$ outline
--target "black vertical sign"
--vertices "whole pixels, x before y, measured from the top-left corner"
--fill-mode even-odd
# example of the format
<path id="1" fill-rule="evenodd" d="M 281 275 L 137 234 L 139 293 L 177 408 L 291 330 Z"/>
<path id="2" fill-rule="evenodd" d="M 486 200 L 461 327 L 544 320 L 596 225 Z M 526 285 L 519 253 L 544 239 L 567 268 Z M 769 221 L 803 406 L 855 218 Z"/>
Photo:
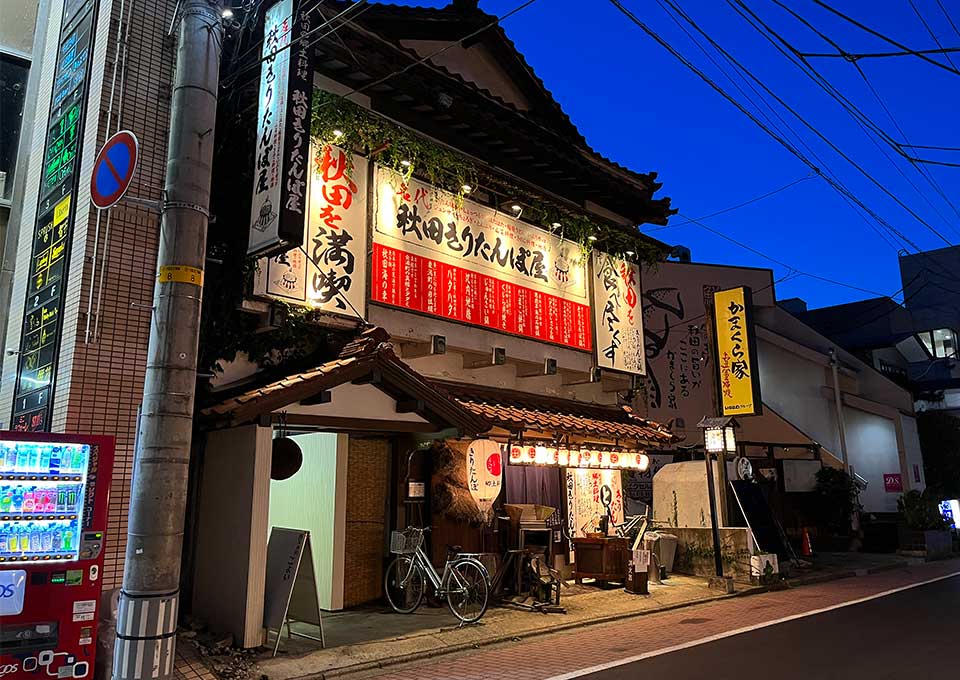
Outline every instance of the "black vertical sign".
<path id="1" fill-rule="evenodd" d="M 76 207 L 79 168 L 96 14 L 97 0 L 64 0 L 63 13 L 42 167 L 31 259 L 27 271 L 26 295 L 12 417 L 12 429 L 20 431 L 49 431 L 57 361 L 61 337 L 64 293 Z"/>

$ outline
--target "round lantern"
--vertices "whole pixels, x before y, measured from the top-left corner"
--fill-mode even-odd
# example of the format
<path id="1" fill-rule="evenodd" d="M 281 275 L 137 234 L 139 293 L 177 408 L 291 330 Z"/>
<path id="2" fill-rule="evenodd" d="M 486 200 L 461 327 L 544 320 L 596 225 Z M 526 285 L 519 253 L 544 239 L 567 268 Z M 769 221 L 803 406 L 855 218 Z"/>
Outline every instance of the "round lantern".
<path id="1" fill-rule="evenodd" d="M 502 462 L 500 445 L 496 442 L 488 439 L 481 439 L 472 441 L 467 450 L 467 484 L 471 494 L 481 511 L 488 517 L 492 508 L 493 502 L 499 495 L 502 485 Z"/>
<path id="2" fill-rule="evenodd" d="M 523 448 L 518 445 L 511 445 L 509 453 L 509 460 L 511 464 L 521 464 L 523 461 Z"/>
<path id="3" fill-rule="evenodd" d="M 562 448 L 558 450 L 557 462 L 560 467 L 567 467 L 569 459 L 569 453 L 568 449 Z"/>

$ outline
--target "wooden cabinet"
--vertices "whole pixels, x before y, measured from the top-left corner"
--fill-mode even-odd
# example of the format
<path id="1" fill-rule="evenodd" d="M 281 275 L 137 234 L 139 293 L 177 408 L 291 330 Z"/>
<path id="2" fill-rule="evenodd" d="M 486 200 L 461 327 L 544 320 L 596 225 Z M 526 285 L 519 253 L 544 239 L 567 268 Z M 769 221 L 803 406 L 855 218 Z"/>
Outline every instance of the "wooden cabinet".
<path id="1" fill-rule="evenodd" d="M 630 557 L 630 547 L 627 539 L 614 537 L 584 537 L 573 539 L 575 554 L 575 564 L 574 577 L 577 583 L 581 583 L 583 578 L 591 578 L 603 583 L 610 581 L 622 582 L 625 578 L 627 567 Z"/>

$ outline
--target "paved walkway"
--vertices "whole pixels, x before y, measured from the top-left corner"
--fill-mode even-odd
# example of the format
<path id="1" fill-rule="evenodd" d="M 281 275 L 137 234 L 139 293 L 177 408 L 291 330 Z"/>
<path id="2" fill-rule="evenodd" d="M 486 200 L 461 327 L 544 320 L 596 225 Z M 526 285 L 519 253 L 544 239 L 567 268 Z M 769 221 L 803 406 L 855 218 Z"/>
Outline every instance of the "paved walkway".
<path id="1" fill-rule="evenodd" d="M 839 604 L 909 585 L 960 572 L 960 560 L 949 560 L 891 570 L 858 578 L 850 578 L 799 588 L 728 599 L 649 616 L 626 619 L 622 621 L 537 637 L 517 643 L 499 645 L 454 656 L 384 669 L 354 677 L 377 677 L 383 680 L 438 680 L 450 678 L 461 680 L 531 680 L 551 678 L 578 670 L 696 641 L 705 638 Z M 616 677 L 616 671 L 612 669 L 610 677 Z"/>

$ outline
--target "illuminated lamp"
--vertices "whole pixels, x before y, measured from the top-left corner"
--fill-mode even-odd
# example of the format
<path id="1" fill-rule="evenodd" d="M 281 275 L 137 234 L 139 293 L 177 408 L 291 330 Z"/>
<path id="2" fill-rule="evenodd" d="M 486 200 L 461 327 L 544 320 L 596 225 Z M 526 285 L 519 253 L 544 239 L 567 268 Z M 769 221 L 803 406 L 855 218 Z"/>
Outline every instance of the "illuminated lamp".
<path id="1" fill-rule="evenodd" d="M 562 467 L 567 467 L 569 459 L 569 450 L 565 448 L 562 448 L 558 450 L 557 464 Z"/>
<path id="2" fill-rule="evenodd" d="M 649 467 L 650 460 L 648 456 L 642 453 L 636 455 L 637 465 L 637 469 L 641 471 L 646 471 Z"/>
<path id="3" fill-rule="evenodd" d="M 522 464 L 523 454 L 523 450 L 521 446 L 517 445 L 510 446 L 509 459 L 510 464 Z"/>
<path id="4" fill-rule="evenodd" d="M 618 468 L 622 467 L 622 457 L 620 453 L 614 451 L 609 453 L 609 466 L 612 468 Z"/>
<path id="5" fill-rule="evenodd" d="M 605 469 L 609 469 L 611 466 L 611 456 L 610 452 L 605 451 L 601 451 L 600 456 L 599 463 L 601 468 Z"/>
<path id="6" fill-rule="evenodd" d="M 576 468 L 580 467 L 581 463 L 581 450 L 570 450 L 569 453 L 568 463 L 568 467 Z"/>
<path id="7" fill-rule="evenodd" d="M 532 446 L 526 446 L 525 453 L 523 462 L 526 464 L 533 464 L 536 459 L 536 447 Z"/>
<path id="8" fill-rule="evenodd" d="M 550 465 L 558 465 L 559 455 L 558 451 L 555 447 L 551 447 L 547 449 L 547 463 Z"/>

